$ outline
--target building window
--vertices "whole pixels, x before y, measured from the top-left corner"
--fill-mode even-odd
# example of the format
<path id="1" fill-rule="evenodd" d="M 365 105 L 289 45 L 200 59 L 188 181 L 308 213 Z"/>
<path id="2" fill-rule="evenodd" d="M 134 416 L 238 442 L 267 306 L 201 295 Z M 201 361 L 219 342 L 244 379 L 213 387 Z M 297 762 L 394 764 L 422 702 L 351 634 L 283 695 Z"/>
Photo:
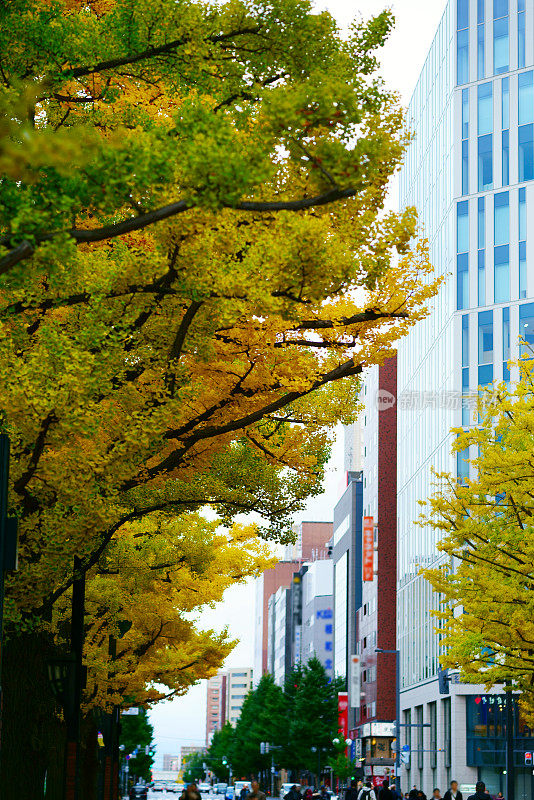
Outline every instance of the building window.
<path id="1" fill-rule="evenodd" d="M 494 0 L 494 10 L 493 35 L 494 41 L 494 73 L 497 74 L 508 71 L 509 67 L 509 31 L 508 8 L 508 0 Z"/>
<path id="2" fill-rule="evenodd" d="M 493 381 L 493 311 L 486 311 L 478 313 L 478 347 L 479 355 L 478 382 L 479 386 L 485 386 Z"/>
<path id="3" fill-rule="evenodd" d="M 457 309 L 461 310 L 469 307 L 469 296 L 468 273 L 468 253 L 464 253 L 457 256 Z"/>
<path id="4" fill-rule="evenodd" d="M 528 355 L 532 356 L 534 352 L 534 303 L 529 303 L 520 306 L 519 310 L 520 320 L 520 338 L 526 342 L 520 346 L 521 355 Z"/>
<path id="5" fill-rule="evenodd" d="M 348 583 L 348 553 L 346 550 L 335 565 L 334 589 L 335 595 L 334 644 L 335 648 L 334 652 L 335 670 L 336 674 L 342 677 L 346 677 L 347 671 L 347 637 L 348 615 L 347 599 Z"/>
<path id="6" fill-rule="evenodd" d="M 457 452 L 456 456 L 457 462 L 457 479 L 460 484 L 465 484 L 465 483 L 469 477 L 469 448 L 464 449 L 464 450 Z"/>
<path id="7" fill-rule="evenodd" d="M 528 124 L 519 127 L 518 135 L 519 143 L 519 182 L 532 180 L 534 177 L 534 125 Z"/>
<path id="8" fill-rule="evenodd" d="M 478 86 L 477 103 L 477 113 L 478 135 L 482 136 L 493 132 L 493 96 L 492 83 L 486 83 Z"/>
<path id="9" fill-rule="evenodd" d="M 462 201 L 457 204 L 457 253 L 469 252 L 469 210 L 468 201 Z"/>
<path id="10" fill-rule="evenodd" d="M 477 38 L 477 76 L 479 80 L 485 78 L 485 32 L 483 3 L 479 2 L 478 13 Z M 482 4 L 482 16 L 480 8 Z"/>
<path id="11" fill-rule="evenodd" d="M 466 314 L 462 316 L 462 405 L 462 425 L 469 425 L 470 420 L 469 401 L 468 399 L 469 391 L 469 315 Z"/>
<path id="12" fill-rule="evenodd" d="M 477 276 L 478 304 L 480 306 L 485 306 L 485 250 L 478 250 Z"/>
<path id="13" fill-rule="evenodd" d="M 533 71 L 519 73 L 518 80 L 518 104 L 519 108 L 518 115 L 518 123 L 520 126 L 534 122 L 534 103 L 533 80 Z"/>
<path id="14" fill-rule="evenodd" d="M 478 187 L 480 191 L 491 189 L 493 184 L 493 138 L 492 134 L 481 136 L 478 137 Z"/>
<path id="15" fill-rule="evenodd" d="M 527 274 L 526 251 L 526 192 L 525 188 L 521 188 L 518 193 L 519 205 L 519 296 L 521 300 L 527 297 Z"/>
<path id="16" fill-rule="evenodd" d="M 450 768 L 452 764 L 452 732 L 451 701 L 450 697 L 443 699 L 443 719 L 444 741 L 443 745 L 444 753 L 444 764 L 446 768 Z"/>
<path id="17" fill-rule="evenodd" d="M 437 710 L 436 701 L 429 704 L 430 739 L 430 765 L 433 772 L 437 767 Z M 434 777 L 433 783 L 435 786 L 436 782 Z"/>
<path id="18" fill-rule="evenodd" d="M 468 139 L 469 135 L 469 89 L 463 89 L 462 92 L 462 195 L 467 195 L 469 192 L 469 143 Z"/>
<path id="19" fill-rule="evenodd" d="M 468 265 L 469 235 L 469 214 L 468 201 L 462 201 L 457 204 L 457 307 L 459 309 L 467 308 L 469 304 Z"/>
<path id="20" fill-rule="evenodd" d="M 493 311 L 489 311 L 479 312 L 478 317 L 478 361 L 479 365 L 489 364 L 493 364 Z"/>
<path id="21" fill-rule="evenodd" d="M 518 68 L 520 69 L 525 66 L 525 33 L 526 29 L 525 20 L 525 0 L 518 0 Z"/>
<path id="22" fill-rule="evenodd" d="M 469 0 L 457 0 L 457 81 L 458 85 L 468 83 L 469 79 Z"/>
<path id="23" fill-rule="evenodd" d="M 462 315 L 462 367 L 469 367 L 469 314 Z"/>
<path id="24" fill-rule="evenodd" d="M 503 192 L 494 195 L 494 242 L 495 246 L 508 244 L 510 240 L 509 233 L 509 192 Z"/>
<path id="25" fill-rule="evenodd" d="M 510 358 L 510 309 L 507 307 L 503 309 L 503 381 L 510 383 L 510 371 L 508 366 L 508 362 Z"/>

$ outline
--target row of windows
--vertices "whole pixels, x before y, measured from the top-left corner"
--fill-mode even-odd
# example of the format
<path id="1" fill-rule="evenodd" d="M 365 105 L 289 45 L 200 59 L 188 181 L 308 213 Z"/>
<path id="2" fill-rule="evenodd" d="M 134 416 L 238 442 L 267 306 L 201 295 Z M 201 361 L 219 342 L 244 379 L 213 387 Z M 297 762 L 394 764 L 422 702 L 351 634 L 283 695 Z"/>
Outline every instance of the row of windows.
<path id="1" fill-rule="evenodd" d="M 493 92 L 493 83 L 484 83 L 477 86 L 477 148 L 478 192 L 494 188 L 493 159 L 495 128 Z M 534 179 L 534 76 L 532 70 L 518 74 L 518 127 L 517 131 L 518 147 L 518 180 L 522 182 Z M 501 95 L 500 128 L 502 161 L 501 162 L 501 181 L 503 186 L 508 185 L 510 181 L 510 87 L 509 78 L 502 78 L 501 83 Z M 462 92 L 462 194 L 467 195 L 469 191 L 469 90 L 465 88 Z"/>
<path id="2" fill-rule="evenodd" d="M 486 198 L 480 197 L 477 201 L 477 297 L 470 304 L 469 287 L 470 234 L 469 213 L 469 201 L 460 201 L 457 206 L 457 309 L 461 310 L 474 305 L 482 306 L 486 304 Z M 510 191 L 493 194 L 493 261 L 494 295 L 493 302 L 500 303 L 509 301 L 512 295 L 510 283 Z M 518 211 L 519 271 L 519 282 L 517 297 L 523 300 L 527 295 L 526 224 L 526 189 L 521 187 L 517 192 Z"/>
<path id="3" fill-rule="evenodd" d="M 511 340 L 510 307 L 478 312 L 477 323 L 477 350 L 478 354 L 477 387 L 485 387 L 495 380 L 494 369 L 495 353 L 494 351 L 496 315 L 501 315 L 502 335 L 502 351 L 496 353 L 502 360 L 502 375 L 505 382 L 510 383 L 509 361 L 511 357 Z M 473 410 L 469 401 L 470 384 L 469 379 L 469 358 L 470 336 L 469 315 L 463 315 L 462 320 L 462 392 L 464 399 L 462 406 L 462 425 L 467 426 L 473 423 Z M 519 354 L 532 353 L 534 346 L 534 303 L 527 303 L 519 306 L 519 325 L 516 335 L 520 340 Z M 467 477 L 468 469 L 464 454 L 458 454 L 457 465 L 459 478 Z"/>
<path id="4" fill-rule="evenodd" d="M 506 72 L 510 69 L 510 25 L 508 0 L 493 0 L 492 6 L 493 46 L 493 73 L 498 74 Z M 469 83 L 469 0 L 457 0 L 457 85 Z M 477 42 L 477 79 L 483 79 L 487 73 L 487 62 L 485 50 L 485 24 L 488 11 L 485 0 L 477 0 L 476 38 Z M 519 69 L 525 66 L 525 0 L 518 0 L 517 27 L 518 53 L 518 61 L 517 65 Z"/>

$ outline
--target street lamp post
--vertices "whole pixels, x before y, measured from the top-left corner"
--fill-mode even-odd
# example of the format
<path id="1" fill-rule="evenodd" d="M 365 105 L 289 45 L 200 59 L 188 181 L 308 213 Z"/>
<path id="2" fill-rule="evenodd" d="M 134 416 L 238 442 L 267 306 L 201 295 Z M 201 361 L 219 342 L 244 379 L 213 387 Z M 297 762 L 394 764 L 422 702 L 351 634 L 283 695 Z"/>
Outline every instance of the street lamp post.
<path id="1" fill-rule="evenodd" d="M 396 674 L 396 715 L 395 728 L 396 740 L 395 763 L 395 785 L 397 790 L 401 795 L 401 750 L 400 727 L 400 652 L 397 648 L 389 650 L 380 648 L 376 648 L 375 653 L 391 654 L 395 654 Z"/>

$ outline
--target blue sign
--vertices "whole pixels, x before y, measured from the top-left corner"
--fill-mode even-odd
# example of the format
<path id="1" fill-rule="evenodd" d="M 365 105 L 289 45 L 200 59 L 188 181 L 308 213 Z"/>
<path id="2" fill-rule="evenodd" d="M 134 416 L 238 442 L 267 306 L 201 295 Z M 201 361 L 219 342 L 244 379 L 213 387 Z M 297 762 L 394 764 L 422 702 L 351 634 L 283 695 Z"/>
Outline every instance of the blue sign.
<path id="1" fill-rule="evenodd" d="M 350 751 L 350 759 L 355 762 L 356 756 L 356 741 L 354 738 L 351 742 Z"/>
<path id="2" fill-rule="evenodd" d="M 410 752 L 410 745 L 406 744 L 402 746 L 402 751 L 405 752 Z"/>

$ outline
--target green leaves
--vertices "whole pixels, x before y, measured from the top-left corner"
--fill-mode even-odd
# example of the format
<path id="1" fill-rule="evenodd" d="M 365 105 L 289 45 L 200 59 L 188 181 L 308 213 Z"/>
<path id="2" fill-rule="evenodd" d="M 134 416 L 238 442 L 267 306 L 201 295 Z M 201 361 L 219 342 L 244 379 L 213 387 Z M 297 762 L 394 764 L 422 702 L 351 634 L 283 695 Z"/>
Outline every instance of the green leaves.
<path id="1" fill-rule="evenodd" d="M 234 774 L 247 775 L 271 768 L 271 757 L 284 768 L 317 772 L 317 753 L 311 750 L 312 746 L 321 748 L 324 760 L 335 754 L 334 738 L 338 735 L 337 704 L 337 693 L 343 689 L 343 682 L 337 679 L 330 682 L 321 663 L 314 657 L 304 665 L 298 665 L 288 677 L 283 689 L 275 684 L 271 674 L 264 674 L 256 688 L 246 698 L 234 732 L 231 727 L 224 728 L 220 735 L 216 735 L 208 752 L 209 763 L 217 764 L 223 754 L 231 753 L 230 760 Z M 260 752 L 260 742 L 267 742 L 274 746 L 272 753 L 264 755 Z"/>

